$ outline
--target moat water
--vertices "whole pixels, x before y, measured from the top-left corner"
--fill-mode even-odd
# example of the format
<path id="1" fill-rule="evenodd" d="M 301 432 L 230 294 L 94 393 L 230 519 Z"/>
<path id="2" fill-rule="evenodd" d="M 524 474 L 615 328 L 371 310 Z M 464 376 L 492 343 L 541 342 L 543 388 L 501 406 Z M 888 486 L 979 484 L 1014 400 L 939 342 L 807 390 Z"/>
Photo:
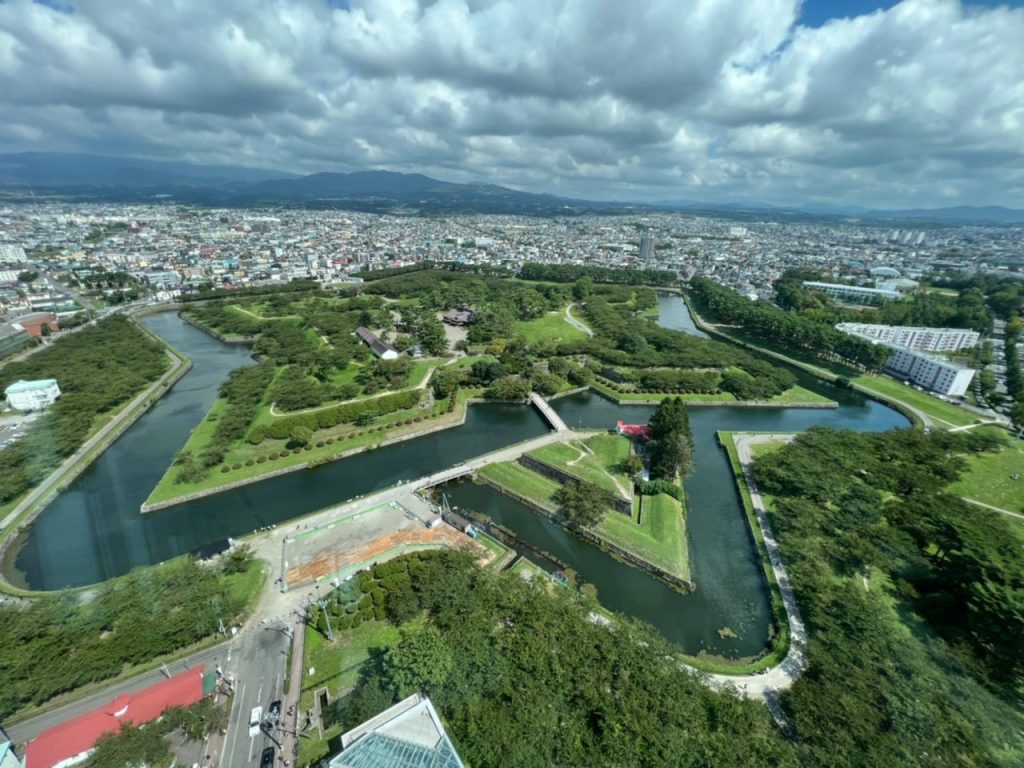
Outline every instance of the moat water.
<path id="1" fill-rule="evenodd" d="M 91 584 L 237 536 L 430 473 L 487 452 L 546 432 L 547 426 L 531 406 L 487 404 L 470 407 L 465 425 L 371 451 L 310 470 L 292 473 L 146 515 L 138 509 L 217 396 L 218 387 L 232 369 L 251 362 L 246 349 L 223 344 L 168 313 L 146 317 L 142 323 L 193 360 L 194 366 L 163 398 L 46 508 L 7 554 L 2 565 L 5 576 L 15 584 L 43 591 Z M 691 573 L 698 591 L 682 596 L 653 578 L 620 563 L 511 500 L 484 487 L 466 483 L 452 490 L 453 503 L 491 515 L 525 540 L 569 562 L 583 580 L 594 584 L 603 605 L 649 622 L 689 653 L 707 652 L 730 657 L 752 656 L 764 647 L 770 623 L 768 600 L 728 462 L 715 440 L 716 430 L 799 432 L 817 424 L 875 431 L 907 426 L 906 418 L 880 404 L 801 374 L 800 383 L 839 402 L 839 408 L 828 410 L 722 407 L 689 409 L 695 440 L 695 467 L 686 482 Z M 653 406 L 618 406 L 589 392 L 554 401 L 554 407 L 570 427 L 609 428 L 619 418 L 645 423 Z M 662 325 L 691 332 L 695 330 L 681 297 L 660 295 Z M 726 628 L 739 637 L 722 637 Z"/>

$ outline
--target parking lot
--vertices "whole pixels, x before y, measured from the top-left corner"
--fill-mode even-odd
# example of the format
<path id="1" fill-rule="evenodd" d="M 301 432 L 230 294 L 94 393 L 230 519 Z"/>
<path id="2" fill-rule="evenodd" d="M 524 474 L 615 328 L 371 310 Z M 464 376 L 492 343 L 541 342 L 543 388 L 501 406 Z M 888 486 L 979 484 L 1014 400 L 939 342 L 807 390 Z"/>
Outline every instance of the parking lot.
<path id="1" fill-rule="evenodd" d="M 31 414 L 22 414 L 14 412 L 7 412 L 0 415 L 0 447 L 7 447 L 13 444 L 24 436 L 32 422 L 36 420 L 40 414 L 35 413 Z"/>

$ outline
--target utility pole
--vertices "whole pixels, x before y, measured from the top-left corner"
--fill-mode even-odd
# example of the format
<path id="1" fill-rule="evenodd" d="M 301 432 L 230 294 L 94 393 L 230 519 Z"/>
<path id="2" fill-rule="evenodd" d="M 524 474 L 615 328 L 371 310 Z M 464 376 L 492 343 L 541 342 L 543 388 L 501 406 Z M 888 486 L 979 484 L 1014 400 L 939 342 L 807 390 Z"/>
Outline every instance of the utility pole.
<path id="1" fill-rule="evenodd" d="M 317 596 L 317 601 L 323 613 L 327 629 L 328 638 L 332 643 L 334 640 L 333 632 L 327 609 L 327 601 L 321 598 L 319 585 L 315 585 L 315 589 Z"/>

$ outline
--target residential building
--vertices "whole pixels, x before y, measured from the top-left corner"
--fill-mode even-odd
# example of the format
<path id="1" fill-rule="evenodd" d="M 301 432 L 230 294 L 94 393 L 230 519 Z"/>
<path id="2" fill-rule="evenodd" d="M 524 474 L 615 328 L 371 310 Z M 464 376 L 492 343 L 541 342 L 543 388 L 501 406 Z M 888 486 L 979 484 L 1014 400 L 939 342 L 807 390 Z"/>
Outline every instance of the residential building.
<path id="1" fill-rule="evenodd" d="M 331 759 L 328 768 L 459 768 L 463 768 L 463 763 L 447 735 L 440 718 L 429 699 L 419 694 L 414 694 L 341 736 L 343 751 Z"/>
<path id="2" fill-rule="evenodd" d="M 30 381 L 20 380 L 8 386 L 5 390 L 5 396 L 10 408 L 21 411 L 32 411 L 44 409 L 57 400 L 61 393 L 56 379 L 45 379 Z"/>
<path id="3" fill-rule="evenodd" d="M 965 394 L 974 377 L 974 370 L 942 358 L 919 351 L 900 347 L 893 344 L 885 343 L 892 351 L 885 365 L 886 371 L 898 378 L 908 380 L 914 384 L 943 396 L 961 396 Z"/>
<path id="4" fill-rule="evenodd" d="M 803 281 L 802 285 L 810 290 L 823 292 L 834 298 L 845 302 L 863 304 L 879 304 L 901 298 L 901 293 L 895 290 L 872 288 L 843 284 L 828 283 L 813 281 Z"/>
<path id="5" fill-rule="evenodd" d="M 122 723 L 142 726 L 160 717 L 171 706 L 189 707 L 213 691 L 216 676 L 204 673 L 206 665 L 200 665 L 133 694 L 124 694 L 105 705 L 46 730 L 26 745 L 26 768 L 64 768 L 85 760 L 93 749 L 96 742 L 102 735 L 118 731 Z"/>
<path id="6" fill-rule="evenodd" d="M 382 360 L 393 360 L 398 358 L 399 354 L 397 350 L 389 344 L 380 339 L 379 337 L 367 328 L 361 326 L 356 329 L 356 335 L 369 346 L 375 355 Z"/>
<path id="7" fill-rule="evenodd" d="M 475 323 L 475 314 L 472 310 L 465 308 L 454 308 L 449 310 L 442 318 L 443 322 L 449 325 L 456 326 L 467 326 Z"/>
<path id="8" fill-rule="evenodd" d="M 894 326 L 875 324 L 841 323 L 836 326 L 837 330 L 869 340 L 879 341 L 910 349 L 926 351 L 956 351 L 976 346 L 980 338 L 979 332 L 966 329 Z"/>

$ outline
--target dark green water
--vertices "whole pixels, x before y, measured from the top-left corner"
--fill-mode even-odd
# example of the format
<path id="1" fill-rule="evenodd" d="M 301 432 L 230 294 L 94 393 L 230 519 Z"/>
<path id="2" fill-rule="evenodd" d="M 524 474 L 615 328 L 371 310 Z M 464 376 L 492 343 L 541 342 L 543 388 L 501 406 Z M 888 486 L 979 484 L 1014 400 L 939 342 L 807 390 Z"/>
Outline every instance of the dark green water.
<path id="1" fill-rule="evenodd" d="M 181 321 L 175 314 L 166 313 L 145 318 L 145 325 L 192 359 L 195 367 L 163 399 L 134 425 L 38 517 L 22 540 L 10 550 L 3 564 L 4 574 L 15 584 L 46 590 L 94 583 L 236 536 L 410 479 L 414 479 L 497 448 L 545 433 L 547 426 L 533 408 L 513 405 L 483 405 L 470 407 L 465 425 L 366 453 L 308 471 L 297 472 L 143 516 L 138 509 L 216 397 L 218 387 L 230 370 L 251 361 L 246 350 L 220 342 Z"/>
<path id="2" fill-rule="evenodd" d="M 236 536 L 423 475 L 508 444 L 544 433 L 547 428 L 533 408 L 511 405 L 473 406 L 463 426 L 373 451 L 311 470 L 283 476 L 142 517 L 137 510 L 216 397 L 217 387 L 230 370 L 249 361 L 246 350 L 224 345 L 167 313 L 147 318 L 144 324 L 194 360 L 194 369 L 41 514 L 3 562 L 4 573 L 12 582 L 41 590 L 90 584 Z M 691 654 L 703 650 L 732 657 L 752 655 L 764 646 L 770 619 L 767 600 L 728 464 L 714 440 L 715 430 L 796 431 L 818 424 L 877 431 L 908 424 L 891 409 L 805 376 L 800 383 L 841 402 L 837 410 L 693 408 L 690 415 L 695 437 L 695 469 L 687 483 L 692 576 L 699 586 L 695 595 L 681 596 L 654 579 L 617 562 L 503 496 L 468 484 L 455 490 L 455 503 L 490 514 L 528 541 L 561 557 L 597 586 L 602 603 L 650 622 Z M 556 401 L 553 405 L 570 426 L 610 428 L 618 418 L 644 423 L 653 410 L 651 406 L 618 406 L 588 392 Z M 694 327 L 681 299 L 667 295 L 661 297 L 661 324 L 692 332 Z M 729 627 L 739 639 L 721 639 L 717 630 Z"/>

